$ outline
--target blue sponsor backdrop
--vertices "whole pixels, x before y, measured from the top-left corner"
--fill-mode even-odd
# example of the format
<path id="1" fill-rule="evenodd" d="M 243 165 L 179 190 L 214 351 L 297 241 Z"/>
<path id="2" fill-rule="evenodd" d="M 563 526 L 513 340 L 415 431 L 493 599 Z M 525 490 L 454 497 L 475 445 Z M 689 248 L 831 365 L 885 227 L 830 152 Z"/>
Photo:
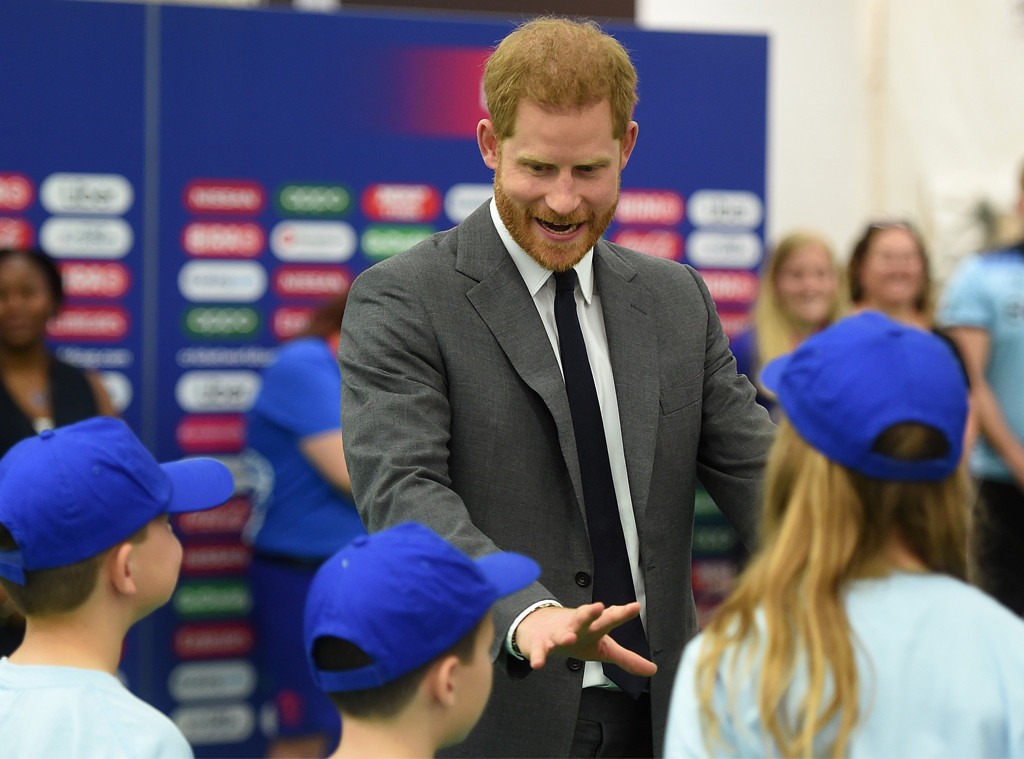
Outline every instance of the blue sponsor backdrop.
<path id="1" fill-rule="evenodd" d="M 179 523 L 186 549 L 181 582 L 173 603 L 137 627 L 127 644 L 123 672 L 132 689 L 176 718 L 203 757 L 260 754 L 260 690 L 248 660 L 256 633 L 247 623 L 246 552 L 238 536 L 246 512 L 245 483 L 237 456 L 243 441 L 242 419 L 272 346 L 296 330 L 310 309 L 365 268 L 433 231 L 451 227 L 488 196 L 491 177 L 475 148 L 475 122 L 481 117 L 480 64 L 514 22 L 342 13 L 327 15 L 278 10 L 244 11 L 54 0 L 6 0 L 0 7 L 0 67 L 5 72 L 6 116 L 0 120 L 0 245 L 64 216 L 73 220 L 57 254 L 63 262 L 103 266 L 79 271 L 98 278 L 128 274 L 116 284 L 84 286 L 68 302 L 81 313 L 53 337 L 66 356 L 101 370 L 120 397 L 124 416 L 161 460 L 194 453 L 220 456 L 239 473 L 240 496 L 206 518 Z M 609 237 L 657 255 L 688 261 L 704 271 L 729 331 L 739 329 L 753 296 L 763 243 L 767 39 L 760 36 L 660 33 L 609 27 L 632 53 L 640 74 L 639 143 L 623 178 L 623 197 Z M 39 189 L 56 173 L 72 188 L 105 188 L 121 176 L 134 191 L 128 209 L 54 210 L 43 203 Z M 73 223 L 82 219 L 121 220 L 133 235 L 126 251 L 97 253 L 86 238 L 111 232 Z M 35 193 L 28 205 L 16 191 L 27 183 Z"/>

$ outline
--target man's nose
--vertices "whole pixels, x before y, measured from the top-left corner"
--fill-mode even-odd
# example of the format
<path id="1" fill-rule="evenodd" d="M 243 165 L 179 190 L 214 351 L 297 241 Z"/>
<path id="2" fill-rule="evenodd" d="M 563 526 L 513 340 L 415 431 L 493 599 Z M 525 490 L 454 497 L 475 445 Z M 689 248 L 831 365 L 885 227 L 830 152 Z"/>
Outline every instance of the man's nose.
<path id="1" fill-rule="evenodd" d="M 561 173 L 553 179 L 553 184 L 546 195 L 545 200 L 550 209 L 557 214 L 564 216 L 569 216 L 577 209 L 580 203 L 580 199 L 572 173 L 568 171 Z"/>

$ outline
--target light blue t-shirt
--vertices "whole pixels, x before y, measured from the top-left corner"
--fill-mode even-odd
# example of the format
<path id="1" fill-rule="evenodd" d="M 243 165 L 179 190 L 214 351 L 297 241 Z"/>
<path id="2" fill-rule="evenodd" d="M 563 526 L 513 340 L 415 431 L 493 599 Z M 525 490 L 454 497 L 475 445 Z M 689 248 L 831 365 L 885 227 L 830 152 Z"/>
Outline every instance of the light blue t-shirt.
<path id="1" fill-rule="evenodd" d="M 990 336 L 989 364 L 986 368 L 986 379 L 997 399 L 1007 423 L 1019 439 L 1024 440 L 1024 246 L 1011 249 L 971 256 L 960 265 L 943 294 L 938 316 L 941 326 L 966 326 L 984 329 Z M 1007 467 L 982 435 L 971 454 L 970 466 L 972 473 L 980 477 L 1008 482 L 1014 481 Z"/>
<path id="2" fill-rule="evenodd" d="M 98 759 L 192 759 L 193 753 L 185 737 L 168 717 L 130 692 L 112 675 L 96 670 L 56 666 L 29 666 L 13 664 L 3 657 L 0 661 L 0 756 L 22 759 L 84 759 L 94 757 Z"/>
<path id="3" fill-rule="evenodd" d="M 950 757 L 1024 757 L 1024 622 L 989 597 L 969 585 L 943 575 L 895 573 L 886 578 L 856 581 L 847 593 L 846 610 L 856 638 L 861 716 L 844 757 Z M 732 667 L 720 669 L 714 709 L 720 720 L 721 734 L 732 748 L 716 745 L 713 757 L 778 756 L 774 744 L 766 748 L 767 732 L 761 722 L 757 701 L 760 655 L 732 686 L 735 709 L 729 709 L 723 679 Z M 710 756 L 704 744 L 694 670 L 704 636 L 699 636 L 686 647 L 672 695 L 665 748 L 665 758 Z M 821 754 L 826 744 L 824 740 L 815 754 Z"/>

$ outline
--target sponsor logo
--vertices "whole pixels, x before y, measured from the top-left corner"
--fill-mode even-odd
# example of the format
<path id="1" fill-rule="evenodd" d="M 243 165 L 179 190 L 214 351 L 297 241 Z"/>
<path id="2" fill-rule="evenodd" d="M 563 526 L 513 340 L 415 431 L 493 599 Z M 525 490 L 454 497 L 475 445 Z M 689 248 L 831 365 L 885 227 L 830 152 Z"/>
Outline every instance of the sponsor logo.
<path id="1" fill-rule="evenodd" d="M 349 223 L 338 221 L 290 221 L 281 221 L 272 228 L 270 239 L 270 248 L 276 257 L 284 261 L 320 261 L 341 262 L 349 260 L 354 254 L 356 249 L 356 233 Z"/>
<path id="2" fill-rule="evenodd" d="M 171 718 L 192 746 L 231 744 L 244 742 L 254 733 L 256 721 L 254 708 L 246 703 L 236 704 L 206 704 L 180 707 L 171 712 Z"/>
<path id="3" fill-rule="evenodd" d="M 285 265 L 278 268 L 273 275 L 273 289 L 278 296 L 315 297 L 320 298 L 347 292 L 353 278 L 347 269 L 338 267 L 326 267 Z"/>
<path id="4" fill-rule="evenodd" d="M 752 229 L 757 227 L 763 219 L 763 204 L 756 194 L 743 191 L 722 191 L 702 190 L 694 193 L 689 199 L 688 213 L 691 223 L 696 226 L 736 227 Z"/>
<path id="5" fill-rule="evenodd" d="M 381 260 L 402 252 L 434 233 L 436 230 L 428 226 L 369 225 L 364 231 L 361 238 L 361 247 L 366 256 L 375 260 Z"/>
<path id="6" fill-rule="evenodd" d="M 313 184 L 293 184 L 283 186 L 277 195 L 277 206 L 285 214 L 324 216 L 334 216 L 341 215 L 348 211 L 351 205 L 351 194 L 347 188 L 339 185 Z"/>
<path id="7" fill-rule="evenodd" d="M 250 590 L 245 580 L 240 579 L 228 581 L 198 582 L 186 582 L 179 587 L 174 596 L 173 605 L 178 614 L 183 617 L 221 617 L 228 616 L 241 617 L 248 613 L 252 606 L 252 598 Z"/>
<path id="8" fill-rule="evenodd" d="M 193 337 L 228 338 L 250 337 L 259 330 L 261 321 L 259 313 L 255 309 L 248 307 L 194 307 L 185 312 L 184 325 L 186 333 Z"/>
<path id="9" fill-rule="evenodd" d="M 189 624 L 178 628 L 174 633 L 173 648 L 176 656 L 181 659 L 225 658 L 246 655 L 254 648 L 254 632 L 251 624 L 243 621 Z"/>
<path id="10" fill-rule="evenodd" d="M 119 298 L 127 293 L 131 283 L 130 271 L 123 264 L 115 262 L 64 262 L 59 266 L 62 277 L 65 295 L 70 297 L 93 298 Z"/>
<path id="11" fill-rule="evenodd" d="M 258 255 L 263 249 L 266 241 L 263 229 L 259 224 L 252 222 L 197 222 L 188 223 L 182 232 L 181 245 L 183 250 L 191 256 L 208 256 L 250 258 Z"/>
<path id="12" fill-rule="evenodd" d="M 127 335 L 129 328 L 129 314 L 124 308 L 116 307 L 66 306 L 47 324 L 47 334 L 50 338 L 58 340 L 120 340 Z"/>
<path id="13" fill-rule="evenodd" d="M 701 270 L 701 274 L 715 302 L 719 304 L 727 303 L 748 306 L 756 299 L 759 283 L 757 275 L 748 271 L 719 271 Z"/>
<path id="14" fill-rule="evenodd" d="M 176 440 L 181 450 L 188 454 L 217 452 L 218 453 L 238 453 L 245 445 L 245 423 L 242 415 L 234 415 L 216 415 L 186 416 L 179 421 L 176 430 Z"/>
<path id="15" fill-rule="evenodd" d="M 230 370 L 226 371 L 188 371 L 181 376 L 176 384 L 175 395 L 177 402 L 182 409 L 188 412 L 244 412 L 249 409 L 260 387 L 260 378 L 258 373 L 251 371 Z"/>
<path id="16" fill-rule="evenodd" d="M 183 535 L 200 535 L 221 534 L 236 535 L 240 533 L 248 520 L 251 509 L 249 499 L 245 497 L 235 497 L 220 506 L 204 511 L 183 513 L 175 516 L 176 531 Z"/>
<path id="17" fill-rule="evenodd" d="M 613 242 L 655 257 L 671 260 L 677 260 L 681 258 L 683 245 L 681 236 L 676 232 L 668 230 L 639 230 L 627 229 L 616 232 L 612 238 Z"/>
<path id="18" fill-rule="evenodd" d="M 444 204 L 444 210 L 447 217 L 455 224 L 460 223 L 482 204 L 490 199 L 493 194 L 493 186 L 489 184 L 462 183 L 454 185 L 445 193 Z"/>
<path id="19" fill-rule="evenodd" d="M 684 202 L 682 197 L 676 193 L 667 191 L 639 190 L 622 190 L 614 218 L 617 222 L 625 224 L 643 224 L 676 225 L 684 218 Z"/>
<path id="20" fill-rule="evenodd" d="M 688 236 L 686 246 L 688 262 L 698 268 L 745 269 L 755 268 L 761 260 L 762 250 L 761 240 L 755 234 L 747 232 L 717 232 L 695 231 Z"/>
<path id="21" fill-rule="evenodd" d="M 256 669 L 252 663 L 244 660 L 237 659 L 217 662 L 195 662 L 179 664 L 171 672 L 168 685 L 172 697 L 179 702 L 236 699 L 246 699 L 254 692 L 257 681 Z"/>
<path id="22" fill-rule="evenodd" d="M 131 226 L 122 219 L 91 219 L 67 217 L 51 217 L 44 221 L 40 230 L 40 241 L 44 249 L 54 257 L 65 258 L 119 259 L 127 255 L 134 242 L 134 233 Z"/>
<path id="23" fill-rule="evenodd" d="M 191 181 L 184 189 L 184 203 L 186 208 L 194 213 L 236 214 L 253 215 L 262 211 L 265 205 L 265 192 L 257 182 L 245 180 L 210 180 L 204 179 Z"/>
<path id="24" fill-rule="evenodd" d="M 175 353 L 176 365 L 181 369 L 211 367 L 255 367 L 260 368 L 269 364 L 274 359 L 274 349 L 270 347 L 256 346 L 247 346 L 235 348 L 227 347 L 201 347 L 195 346 L 180 349 Z"/>
<path id="25" fill-rule="evenodd" d="M 441 201 L 439 192 L 431 186 L 422 184 L 374 184 L 367 188 L 362 195 L 362 208 L 366 217 L 372 221 L 424 222 L 433 219 L 440 213 Z"/>
<path id="26" fill-rule="evenodd" d="M 278 341 L 289 339 L 305 329 L 310 323 L 314 309 L 310 308 L 290 307 L 282 307 L 275 310 L 272 317 L 272 332 Z"/>
<path id="27" fill-rule="evenodd" d="M 0 248 L 17 248 L 21 249 L 31 247 L 34 241 L 34 230 L 31 224 L 20 218 L 0 217 Z"/>
<path id="28" fill-rule="evenodd" d="M 251 302 L 257 300 L 265 294 L 267 287 L 267 275 L 262 265 L 254 261 L 192 261 L 185 264 L 179 272 L 178 282 L 179 290 L 186 299 L 196 302 Z"/>
<path id="29" fill-rule="evenodd" d="M 115 367 L 124 368 L 134 365 L 134 355 L 130 350 L 122 348 L 89 348 L 77 346 L 61 346 L 56 349 L 56 354 L 61 360 L 83 368 Z"/>
<path id="30" fill-rule="evenodd" d="M 44 208 L 51 213 L 58 214 L 79 213 L 118 216 L 122 215 L 130 209 L 134 201 L 134 191 L 130 182 L 123 175 L 111 174 L 55 173 L 45 179 L 40 188 L 40 201 Z"/>
<path id="31" fill-rule="evenodd" d="M 23 211 L 31 205 L 34 199 L 34 188 L 32 183 L 25 175 L 13 173 L 0 173 L 0 209 L 12 211 Z"/>
<path id="32" fill-rule="evenodd" d="M 133 398 L 133 387 L 131 381 L 124 373 L 113 371 L 105 371 L 100 373 L 100 379 L 110 398 L 112 404 L 116 412 L 121 413 L 129 406 Z"/>
<path id="33" fill-rule="evenodd" d="M 183 576 L 238 574 L 244 573 L 249 564 L 251 556 L 250 549 L 241 543 L 218 543 L 216 544 L 194 544 L 184 546 L 181 570 Z"/>

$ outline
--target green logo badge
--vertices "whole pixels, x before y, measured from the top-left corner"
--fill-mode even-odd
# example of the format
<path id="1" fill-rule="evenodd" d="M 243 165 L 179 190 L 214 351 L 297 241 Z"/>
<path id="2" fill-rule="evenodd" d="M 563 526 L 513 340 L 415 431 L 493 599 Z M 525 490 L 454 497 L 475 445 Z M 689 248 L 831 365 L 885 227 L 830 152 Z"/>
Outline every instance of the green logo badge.
<path id="1" fill-rule="evenodd" d="M 255 309 L 247 307 L 193 307 L 185 313 L 184 327 L 187 334 L 194 337 L 225 339 L 250 337 L 259 330 L 261 321 L 259 313 Z"/>
<path id="2" fill-rule="evenodd" d="M 429 226 L 417 225 L 370 225 L 364 231 L 361 238 L 361 248 L 367 257 L 377 260 L 385 259 L 402 252 L 434 233 L 435 229 Z"/>
<path id="3" fill-rule="evenodd" d="M 350 191 L 342 185 L 314 184 L 290 184 L 284 186 L 278 191 L 276 199 L 278 208 L 284 215 L 325 216 L 339 216 L 344 214 L 350 209 L 352 198 Z"/>
<path id="4" fill-rule="evenodd" d="M 183 583 L 174 595 L 173 605 L 180 617 L 234 617 L 248 614 L 252 606 L 251 591 L 243 580 L 198 582 Z"/>

